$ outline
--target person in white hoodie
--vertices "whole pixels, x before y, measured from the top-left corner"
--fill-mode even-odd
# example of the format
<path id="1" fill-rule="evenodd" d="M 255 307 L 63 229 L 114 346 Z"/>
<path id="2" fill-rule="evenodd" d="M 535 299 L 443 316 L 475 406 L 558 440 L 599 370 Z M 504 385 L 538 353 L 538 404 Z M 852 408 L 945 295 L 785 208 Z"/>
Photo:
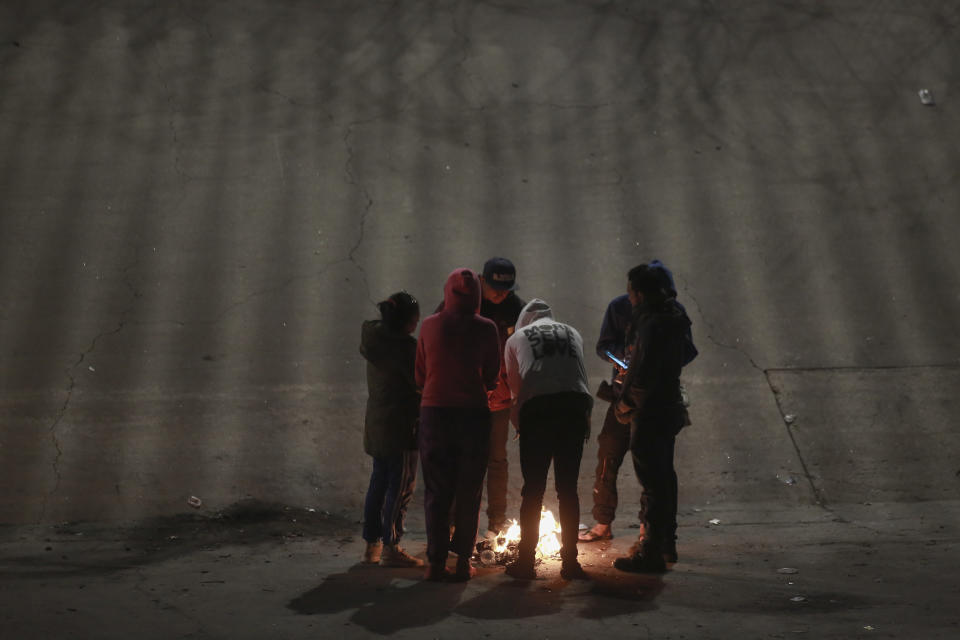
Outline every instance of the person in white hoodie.
<path id="1" fill-rule="evenodd" d="M 559 519 L 561 526 L 561 576 L 565 579 L 584 579 L 586 575 L 577 559 L 577 538 L 580 513 L 577 485 L 584 443 L 589 436 L 590 417 L 593 401 L 589 388 L 583 357 L 583 341 L 579 332 L 573 327 L 555 320 L 548 303 L 534 298 L 521 311 L 514 333 L 506 342 L 505 361 L 508 384 L 514 399 L 513 416 L 519 432 L 521 472 L 524 480 L 520 513 L 521 536 L 517 561 L 507 567 L 506 574 L 519 579 L 535 579 L 535 551 L 539 536 L 539 522 L 548 471 L 552 460 L 559 503 Z"/>

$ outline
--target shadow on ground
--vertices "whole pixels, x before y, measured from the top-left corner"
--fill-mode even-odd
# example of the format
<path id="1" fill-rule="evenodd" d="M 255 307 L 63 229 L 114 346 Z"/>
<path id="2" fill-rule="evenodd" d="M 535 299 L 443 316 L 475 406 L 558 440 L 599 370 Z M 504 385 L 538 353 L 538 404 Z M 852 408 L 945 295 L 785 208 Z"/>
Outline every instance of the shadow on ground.
<path id="1" fill-rule="evenodd" d="M 289 602 L 287 607 L 303 615 L 335 614 L 356 609 L 349 621 L 373 633 L 387 635 L 407 629 L 431 626 L 454 614 L 479 620 L 515 620 L 553 615 L 565 610 L 585 619 L 600 619 L 656 609 L 655 600 L 665 586 L 660 576 L 592 574 L 590 581 L 567 582 L 559 579 L 539 579 L 531 582 L 515 581 L 504 576 L 501 569 L 480 569 L 470 585 L 423 582 L 420 569 L 386 570 L 376 566 L 357 564 L 345 572 L 327 576 L 320 585 Z"/>

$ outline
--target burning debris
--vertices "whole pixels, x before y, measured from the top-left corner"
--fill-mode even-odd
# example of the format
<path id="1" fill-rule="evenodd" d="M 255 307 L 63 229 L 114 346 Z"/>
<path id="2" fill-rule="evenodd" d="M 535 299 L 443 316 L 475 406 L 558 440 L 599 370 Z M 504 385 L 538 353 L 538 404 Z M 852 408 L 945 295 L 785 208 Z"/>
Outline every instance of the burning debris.
<path id="1" fill-rule="evenodd" d="M 521 532 L 520 525 L 516 520 L 512 520 L 508 528 L 498 533 L 496 537 L 485 538 L 477 543 L 473 559 L 485 566 L 491 566 L 496 564 L 505 565 L 517 559 Z M 537 562 L 541 561 L 546 558 L 557 556 L 561 549 L 560 535 L 561 529 L 559 523 L 555 519 L 551 511 L 542 508 L 539 530 L 539 538 L 536 548 L 536 558 Z"/>

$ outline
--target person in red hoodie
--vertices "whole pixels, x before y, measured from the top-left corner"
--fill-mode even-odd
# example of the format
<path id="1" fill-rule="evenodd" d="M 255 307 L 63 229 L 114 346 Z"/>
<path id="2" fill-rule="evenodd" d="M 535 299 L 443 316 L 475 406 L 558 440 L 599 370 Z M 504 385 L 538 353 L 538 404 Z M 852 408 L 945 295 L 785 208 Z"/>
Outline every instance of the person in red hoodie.
<path id="1" fill-rule="evenodd" d="M 494 257 L 486 261 L 480 278 L 481 288 L 481 303 L 479 313 L 482 317 L 492 320 L 497 326 L 500 343 L 501 362 L 497 387 L 488 394 L 488 406 L 491 412 L 491 428 L 490 451 L 486 476 L 487 494 L 488 537 L 495 537 L 507 530 L 508 456 L 507 448 L 511 410 L 513 400 L 507 383 L 505 363 L 503 357 L 506 342 L 512 333 L 526 302 L 516 294 L 516 268 L 508 258 Z M 441 311 L 444 304 L 442 300 L 436 311 Z"/>
<path id="2" fill-rule="evenodd" d="M 481 285 L 477 273 L 462 267 L 449 274 L 445 285 L 443 310 L 422 320 L 416 355 L 415 378 L 422 391 L 418 440 L 424 484 L 424 500 L 427 537 L 427 580 L 444 579 L 447 554 L 452 549 L 458 556 L 456 572 L 450 579 L 467 581 L 473 573 L 470 561 L 476 539 L 483 481 L 487 466 L 490 442 L 490 416 L 487 394 L 497 386 L 501 355 L 497 328 L 493 321 L 480 316 Z M 450 508 L 454 504 L 454 538 L 450 539 Z"/>

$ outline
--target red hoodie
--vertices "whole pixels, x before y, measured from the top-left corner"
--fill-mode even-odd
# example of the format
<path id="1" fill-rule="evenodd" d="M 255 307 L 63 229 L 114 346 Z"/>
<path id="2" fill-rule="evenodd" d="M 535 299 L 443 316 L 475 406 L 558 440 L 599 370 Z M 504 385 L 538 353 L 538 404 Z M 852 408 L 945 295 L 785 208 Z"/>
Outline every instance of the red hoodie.
<path id="1" fill-rule="evenodd" d="M 479 315 L 481 292 L 479 277 L 471 269 L 461 268 L 454 271 L 448 276 L 444 290 L 444 309 L 424 319 L 421 326 L 417 349 L 415 374 L 417 384 L 423 388 L 421 406 L 441 407 L 487 408 L 487 391 L 496 388 L 500 365 L 500 345 L 496 326 L 494 322 Z"/>

